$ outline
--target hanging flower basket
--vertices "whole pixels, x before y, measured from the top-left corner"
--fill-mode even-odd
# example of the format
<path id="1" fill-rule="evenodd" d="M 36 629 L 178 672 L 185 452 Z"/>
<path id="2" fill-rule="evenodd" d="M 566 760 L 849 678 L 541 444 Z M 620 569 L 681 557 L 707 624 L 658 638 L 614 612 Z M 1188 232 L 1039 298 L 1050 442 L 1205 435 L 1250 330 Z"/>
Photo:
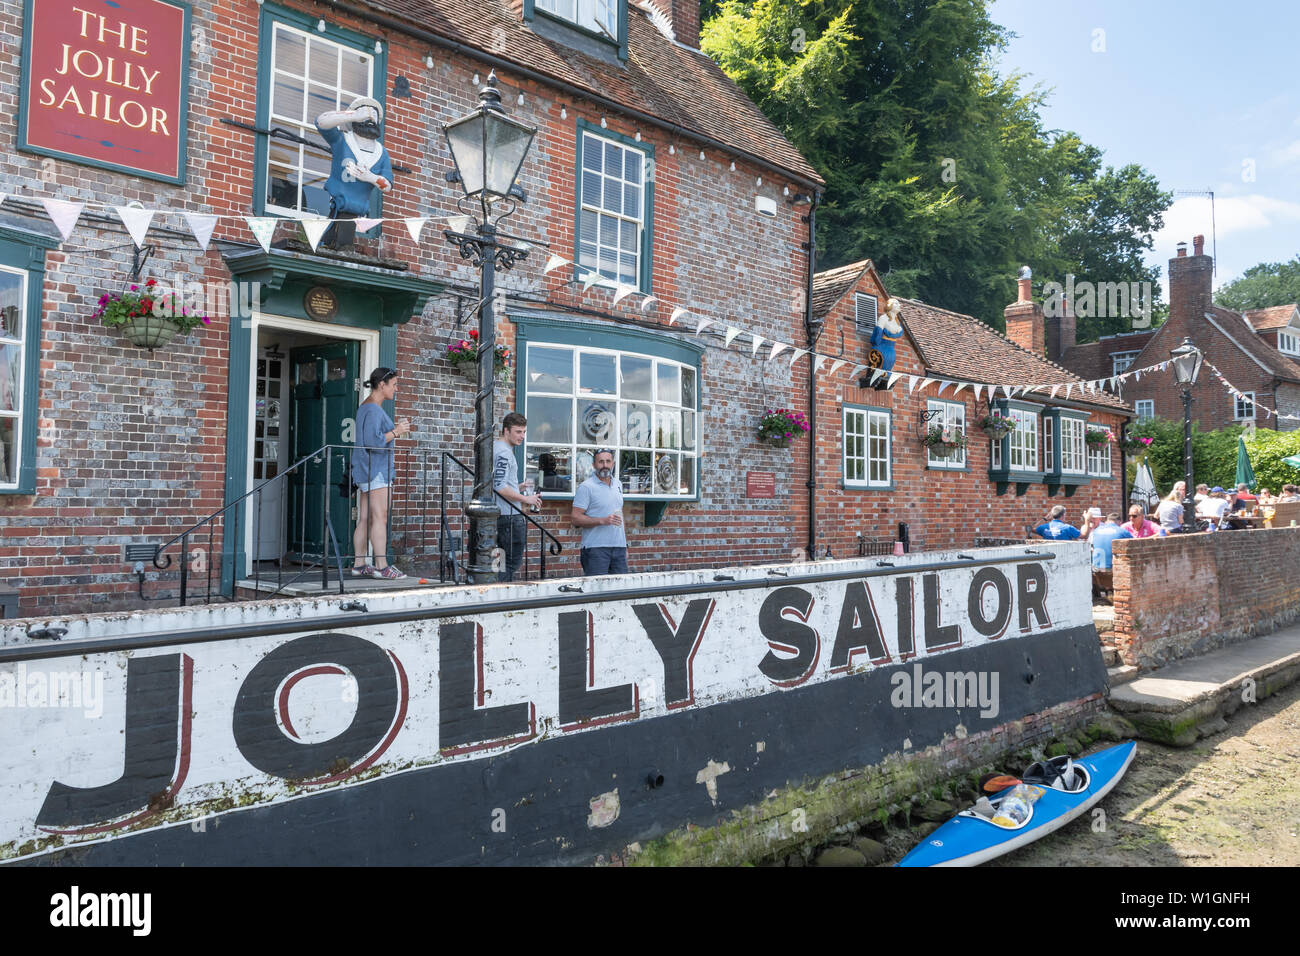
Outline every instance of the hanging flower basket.
<path id="1" fill-rule="evenodd" d="M 472 383 L 477 383 L 477 354 L 479 334 L 477 330 L 469 330 L 467 338 L 454 340 L 448 347 L 444 356 L 456 372 L 464 377 Z M 506 346 L 499 344 L 495 346 L 494 374 L 499 385 L 507 382 L 510 369 L 511 353 Z"/>
<path id="2" fill-rule="evenodd" d="M 997 441 L 1004 438 L 1015 429 L 1015 423 L 1011 419 L 995 415 L 986 415 L 979 418 L 976 424 L 988 438 Z"/>
<path id="3" fill-rule="evenodd" d="M 1085 432 L 1085 442 L 1091 446 L 1097 446 L 1105 444 L 1113 439 L 1113 433 L 1108 429 L 1088 428 Z"/>
<path id="4" fill-rule="evenodd" d="M 1124 439 L 1123 448 L 1126 454 L 1131 455 L 1138 455 L 1146 453 L 1154 442 L 1154 438 L 1150 437 L 1132 437 Z"/>
<path id="5" fill-rule="evenodd" d="M 186 334 L 197 326 L 210 324 L 209 317 L 192 311 L 183 305 L 179 296 L 159 288 L 156 280 L 150 278 L 142 284 L 132 284 L 127 291 L 120 293 L 106 293 L 100 297 L 97 308 L 92 317 L 100 320 L 105 327 L 120 329 L 131 344 L 152 351 L 167 344 L 179 334 Z"/>
<path id="6" fill-rule="evenodd" d="M 787 448 L 795 437 L 808 431 L 810 427 L 805 416 L 801 413 L 782 408 L 773 410 L 766 410 L 758 425 L 757 439 L 761 442 L 779 448 Z"/>
<path id="7" fill-rule="evenodd" d="M 932 455 L 938 458 L 948 458 L 967 446 L 964 433 L 955 429 L 938 426 L 934 426 L 927 430 L 922 439 L 922 443 Z"/>

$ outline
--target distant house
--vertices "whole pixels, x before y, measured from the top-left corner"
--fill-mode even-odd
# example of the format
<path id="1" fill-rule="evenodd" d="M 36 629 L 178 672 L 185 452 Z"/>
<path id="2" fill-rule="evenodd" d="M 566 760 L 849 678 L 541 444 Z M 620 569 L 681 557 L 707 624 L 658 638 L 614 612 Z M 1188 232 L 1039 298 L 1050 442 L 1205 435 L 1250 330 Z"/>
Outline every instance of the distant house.
<path id="1" fill-rule="evenodd" d="M 1021 540 L 1055 503 L 1066 503 L 1069 518 L 1078 525 L 1083 508 L 1096 506 L 1108 511 L 1122 508 L 1122 457 L 1116 441 L 1088 444 L 1086 431 L 1104 428 L 1116 435 L 1133 413 L 1127 402 L 1105 392 L 1050 395 L 1050 388 L 975 396 L 973 385 L 1082 385 L 1083 380 L 1037 351 L 1026 348 L 972 317 L 909 299 L 900 299 L 903 336 L 895 345 L 894 371 L 904 374 L 889 387 L 870 374 L 824 373 L 817 378 L 817 433 L 813 532 L 818 553 L 847 557 L 873 541 L 894 539 L 900 522 L 907 524 L 913 550 L 970 546 L 995 540 Z M 816 274 L 813 285 L 812 320 L 823 323 L 818 350 L 860 363 L 872 361 L 870 337 L 890 298 L 870 259 Z M 1029 279 L 1024 279 L 1019 301 L 1007 307 L 1008 326 L 1042 344 L 1046 336 L 1043 308 L 1029 301 Z M 935 425 L 965 436 L 966 447 L 944 456 L 923 444 L 922 437 Z M 979 417 L 989 413 L 1014 420 L 1015 430 L 993 441 L 976 426 Z M 911 375 L 922 380 L 909 389 Z"/>
<path id="2" fill-rule="evenodd" d="M 1299 423 L 1280 419 L 1257 410 L 1260 404 L 1285 414 L 1300 415 L 1300 310 L 1293 304 L 1241 313 L 1215 305 L 1212 300 L 1213 258 L 1204 253 L 1204 236 L 1195 236 L 1191 256 L 1180 242 L 1175 258 L 1169 261 L 1170 312 L 1168 320 L 1156 330 L 1122 334 L 1067 349 L 1061 364 L 1088 379 L 1116 374 L 1130 365 L 1141 367 L 1167 360 L 1170 351 L 1188 337 L 1243 395 L 1232 395 L 1207 369 L 1193 388 L 1192 416 L 1204 431 L 1252 421 L 1259 427 L 1293 430 Z M 1149 418 L 1182 419 L 1182 396 L 1168 375 L 1129 380 L 1123 388 L 1124 398 L 1133 404 L 1141 421 Z"/>

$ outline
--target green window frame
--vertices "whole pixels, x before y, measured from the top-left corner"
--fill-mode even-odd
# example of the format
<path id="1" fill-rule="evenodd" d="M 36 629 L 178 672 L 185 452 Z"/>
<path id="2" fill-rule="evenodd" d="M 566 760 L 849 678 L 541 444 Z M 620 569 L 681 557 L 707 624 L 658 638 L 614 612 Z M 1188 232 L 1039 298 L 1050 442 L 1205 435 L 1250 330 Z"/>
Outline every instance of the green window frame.
<path id="1" fill-rule="evenodd" d="M 59 241 L 55 238 L 0 224 L 0 495 L 30 495 L 35 493 L 37 443 L 42 300 L 46 251 L 58 247 Z"/>
<path id="2" fill-rule="evenodd" d="M 989 478 L 1000 485 L 998 495 L 1005 491 L 1004 485 L 1014 483 L 1018 486 L 1017 494 L 1021 494 L 1030 484 L 1041 483 L 1045 475 L 1046 454 L 1040 450 L 1039 436 L 1049 434 L 1046 423 L 1048 412 L 1042 405 L 1004 399 L 999 399 L 990 403 L 990 414 L 1015 421 L 1017 428 L 1001 439 L 991 442 Z"/>
<path id="3" fill-rule="evenodd" d="M 1087 472 L 1090 477 L 1108 478 L 1112 477 L 1112 452 L 1111 441 L 1088 446 L 1087 451 L 1088 466 Z"/>
<path id="4" fill-rule="evenodd" d="M 967 437 L 966 408 L 964 403 L 939 399 L 928 399 L 926 411 L 935 413 L 924 425 L 927 430 L 936 426 L 949 428 Z M 950 458 L 937 458 L 928 446 L 926 450 L 927 469 L 953 471 L 966 471 L 968 464 L 967 457 L 968 447 L 959 448 Z"/>
<path id="5" fill-rule="evenodd" d="M 520 472 L 546 499 L 571 499 L 578 485 L 590 475 L 591 457 L 597 447 L 610 447 L 615 453 L 615 478 L 622 483 L 625 500 L 664 501 L 699 501 L 703 453 L 701 346 L 639 330 L 564 320 L 546 314 L 511 314 L 516 327 L 516 406 L 529 420 L 527 440 L 515 452 Z"/>
<path id="6" fill-rule="evenodd" d="M 353 50 L 370 64 L 369 91 L 347 90 L 349 94 L 368 95 L 383 106 L 388 127 L 386 95 L 387 46 L 378 38 L 327 23 L 324 32 L 316 29 L 321 18 L 266 2 L 261 9 L 259 28 L 257 124 L 262 130 L 285 125 L 307 138 L 320 141 L 316 149 L 257 134 L 255 147 L 253 205 L 255 214 L 299 218 L 329 214 L 329 199 L 322 186 L 329 173 L 330 153 L 314 126 L 315 116 L 327 109 L 347 108 L 351 101 L 342 102 L 342 53 Z M 283 88 L 275 81 L 280 74 L 292 80 L 290 73 L 277 73 L 274 60 L 277 44 L 301 38 L 305 50 L 303 68 L 306 79 L 297 120 L 279 109 L 272 113 L 274 95 Z M 277 166 L 295 176 L 303 166 L 315 171 L 315 186 L 298 181 L 294 208 L 268 201 L 272 161 L 283 160 Z M 335 62 L 334 104 L 312 101 L 312 86 L 325 90 L 324 75 L 312 64 L 311 55 L 316 49 L 337 49 L 340 59 Z M 378 190 L 372 192 L 371 217 L 382 216 L 382 200 Z M 287 161 L 290 153 L 298 158 L 292 167 Z M 363 235 L 376 236 L 380 226 Z"/>
<path id="7" fill-rule="evenodd" d="M 892 410 L 888 408 L 845 403 L 842 408 L 842 485 L 847 490 L 889 491 L 893 489 L 892 453 Z"/>
<path id="8" fill-rule="evenodd" d="M 593 38 L 616 49 L 619 60 L 626 61 L 628 57 L 628 17 L 627 0 L 572 0 L 572 16 L 564 0 L 543 0 L 543 4 L 535 0 L 523 0 L 523 22 L 532 23 L 538 17 L 559 24 L 564 28 L 573 30 L 586 37 Z M 586 26 L 581 23 L 583 6 L 589 6 L 593 11 L 599 2 L 611 9 L 616 7 L 616 27 L 612 32 L 596 27 L 597 16 L 592 17 L 593 27 Z"/>
<path id="9" fill-rule="evenodd" d="M 653 258 L 654 147 L 580 119 L 577 123 L 575 185 L 574 278 L 581 279 L 590 271 L 602 272 L 600 283 L 612 287 L 622 282 L 635 286 L 641 293 L 650 294 L 652 290 Z M 615 260 L 620 269 L 607 270 L 603 267 L 601 249 L 616 249 L 619 256 L 630 254 L 622 232 L 632 220 L 629 198 L 639 202 L 637 232 L 633 246 L 638 260 L 628 277 L 620 276 L 622 261 Z M 621 211 L 616 213 L 610 207 L 608 192 L 617 191 Z M 628 158 L 641 157 L 640 171 L 629 174 Z M 619 229 L 619 242 L 606 242 L 609 228 Z M 622 160 L 622 168 L 616 171 L 611 168 L 611 154 Z M 601 161 L 598 169 L 592 164 L 598 155 Z M 613 151 L 606 149 L 606 142 L 613 147 Z M 639 174 L 639 184 L 633 180 Z"/>

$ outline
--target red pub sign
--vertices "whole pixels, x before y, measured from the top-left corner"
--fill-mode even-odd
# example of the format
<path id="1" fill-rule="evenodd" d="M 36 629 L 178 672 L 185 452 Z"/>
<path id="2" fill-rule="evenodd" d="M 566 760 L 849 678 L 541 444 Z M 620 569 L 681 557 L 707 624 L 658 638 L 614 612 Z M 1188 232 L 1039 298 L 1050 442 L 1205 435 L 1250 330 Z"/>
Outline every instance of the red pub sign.
<path id="1" fill-rule="evenodd" d="M 190 6 L 175 0 L 26 0 L 19 140 L 20 149 L 175 183 L 183 183 L 187 120 L 188 56 L 190 41 Z"/>

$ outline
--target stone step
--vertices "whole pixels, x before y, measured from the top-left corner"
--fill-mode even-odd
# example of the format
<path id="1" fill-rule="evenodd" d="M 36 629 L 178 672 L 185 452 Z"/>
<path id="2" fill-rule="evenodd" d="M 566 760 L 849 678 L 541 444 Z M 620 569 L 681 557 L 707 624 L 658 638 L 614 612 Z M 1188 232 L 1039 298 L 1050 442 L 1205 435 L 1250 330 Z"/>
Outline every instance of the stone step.
<path id="1" fill-rule="evenodd" d="M 1109 669 L 1120 666 L 1121 662 L 1119 651 L 1114 645 L 1102 644 L 1101 647 L 1104 664 Z"/>
<path id="2" fill-rule="evenodd" d="M 1112 691 L 1116 688 L 1132 681 L 1137 677 L 1139 670 L 1135 665 L 1123 665 L 1117 664 L 1107 666 L 1108 681 Z"/>
<path id="3" fill-rule="evenodd" d="M 1142 738 L 1173 746 L 1189 746 L 1197 739 L 1224 729 L 1224 718 L 1300 678 L 1300 625 L 1232 645 L 1194 659 L 1177 662 L 1117 686 L 1113 680 L 1109 706 L 1132 722 Z"/>

